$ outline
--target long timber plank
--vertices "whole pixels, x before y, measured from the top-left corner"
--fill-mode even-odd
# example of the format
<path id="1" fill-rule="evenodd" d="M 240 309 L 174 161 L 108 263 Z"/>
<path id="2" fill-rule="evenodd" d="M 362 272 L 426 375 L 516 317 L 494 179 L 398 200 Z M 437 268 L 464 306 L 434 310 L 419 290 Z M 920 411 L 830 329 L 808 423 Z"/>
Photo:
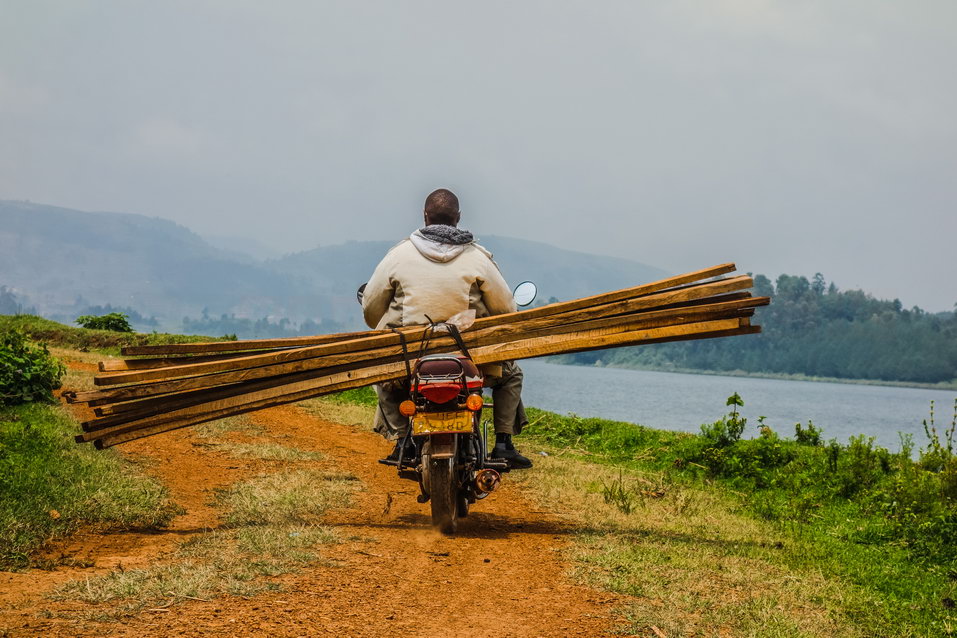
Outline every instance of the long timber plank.
<path id="1" fill-rule="evenodd" d="M 350 354 L 390 346 L 399 346 L 400 338 L 397 334 L 391 333 L 373 337 L 230 359 L 185 364 L 178 366 L 97 375 L 94 379 L 95 386 L 118 385 L 183 376 L 193 376 L 301 360 L 337 354 Z M 591 319 L 648 310 L 661 306 L 702 299 L 719 294 L 750 288 L 753 283 L 750 277 L 739 276 L 676 291 L 667 291 L 638 298 L 613 302 L 589 309 L 561 315 L 552 315 L 486 327 L 478 322 L 462 335 L 467 344 L 483 335 L 483 330 L 510 330 L 537 329 Z M 406 336 L 406 340 L 419 340 L 426 330 L 420 327 Z"/>
<path id="2" fill-rule="evenodd" d="M 404 376 L 404 366 L 398 371 L 386 371 L 360 379 L 350 380 L 335 384 L 258 399 L 229 408 L 220 408 L 194 414 L 183 420 L 170 420 L 163 423 L 154 423 L 107 433 L 101 432 L 78 436 L 77 441 L 93 441 L 96 447 L 101 449 L 129 441 L 213 420 L 288 403 L 293 403 L 337 391 L 367 385 Z M 560 352 L 568 352 L 653 343 L 753 334 L 761 331 L 759 326 L 741 326 L 738 321 L 732 321 L 723 329 L 713 329 L 695 333 L 675 334 L 666 336 L 625 339 L 607 339 L 589 343 L 569 344 Z M 521 356 L 517 350 L 513 359 L 528 358 L 532 356 L 543 356 L 559 352 L 537 349 L 538 354 Z"/>
<path id="3" fill-rule="evenodd" d="M 472 358 L 477 364 L 496 363 L 507 360 L 529 358 L 559 353 L 624 345 L 651 339 L 669 338 L 714 331 L 727 331 L 741 328 L 741 319 L 734 318 L 623 332 L 609 333 L 607 329 L 598 329 L 586 332 L 565 335 L 536 337 L 503 344 L 488 345 L 472 350 Z M 393 378 L 402 378 L 405 373 L 405 362 L 396 362 L 324 375 L 316 378 L 283 385 L 253 393 L 248 393 L 144 418 L 107 428 L 108 432 L 168 422 L 214 409 L 237 406 L 256 400 L 307 390 L 313 390 L 349 381 L 358 382 L 356 387 L 378 382 L 381 374 L 391 374 Z M 95 431 L 82 434 L 82 440 L 90 440 L 103 430 L 98 427 Z"/>
<path id="4" fill-rule="evenodd" d="M 712 278 L 732 272 L 737 268 L 732 262 L 620 290 L 503 315 L 486 318 L 486 325 L 496 325 L 514 320 L 520 314 L 526 319 L 540 317 L 559 312 L 566 312 L 604 303 L 608 303 Z M 199 354 L 208 354 L 216 352 L 229 352 L 278 347 L 299 347 L 355 339 L 386 333 L 388 331 L 368 331 L 363 332 L 291 338 L 161 345 L 145 346 L 126 346 L 121 349 L 122 355 Z"/>

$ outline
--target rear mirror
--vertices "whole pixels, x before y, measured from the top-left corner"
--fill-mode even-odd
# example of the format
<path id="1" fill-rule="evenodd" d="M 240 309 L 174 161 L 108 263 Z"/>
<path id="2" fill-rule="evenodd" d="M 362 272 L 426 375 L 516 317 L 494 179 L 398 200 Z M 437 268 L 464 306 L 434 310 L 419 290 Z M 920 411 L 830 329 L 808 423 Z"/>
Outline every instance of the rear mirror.
<path id="1" fill-rule="evenodd" d="M 525 281 L 516 286 L 513 293 L 513 299 L 518 307 L 523 307 L 527 306 L 533 302 L 537 295 L 537 285 L 530 281 Z"/>
<path id="2" fill-rule="evenodd" d="M 356 295 L 357 301 L 361 306 L 363 302 L 364 291 L 368 283 L 363 283 L 358 289 Z"/>

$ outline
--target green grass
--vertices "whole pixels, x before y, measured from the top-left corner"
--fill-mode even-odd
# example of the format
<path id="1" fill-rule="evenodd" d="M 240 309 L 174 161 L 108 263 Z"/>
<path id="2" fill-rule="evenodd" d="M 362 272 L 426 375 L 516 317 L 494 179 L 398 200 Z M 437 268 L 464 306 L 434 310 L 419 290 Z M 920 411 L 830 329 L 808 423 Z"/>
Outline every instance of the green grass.
<path id="1" fill-rule="evenodd" d="M 952 496 L 953 456 L 944 461 L 945 468 L 927 468 L 933 446 L 915 463 L 909 452 L 889 453 L 860 436 L 846 444 L 808 445 L 784 439 L 767 429 L 757 438 L 718 445 L 713 425 L 709 436 L 657 430 L 621 422 L 566 416 L 530 409 L 531 426 L 525 431 L 536 444 L 582 451 L 588 463 L 640 474 L 653 473 L 663 485 L 711 488 L 727 497 L 730 511 L 764 523 L 792 549 L 776 554 L 774 562 L 797 574 L 817 574 L 832 582 L 844 583 L 848 590 L 832 615 L 861 629 L 863 635 L 902 636 L 947 635 L 957 627 L 952 601 L 957 595 L 957 548 L 954 543 L 957 513 Z M 612 479 L 596 488 L 609 504 L 626 514 L 640 510 L 642 486 Z M 584 552 L 586 563 L 603 560 L 597 554 L 609 554 L 611 562 L 624 561 L 612 570 L 637 578 L 651 554 L 636 555 L 627 544 L 619 551 Z M 629 579 L 604 581 L 614 591 L 636 594 Z"/>
<path id="2" fill-rule="evenodd" d="M 158 345 L 182 343 L 203 342 L 217 339 L 212 337 L 170 334 L 166 333 L 126 333 L 103 330 L 94 330 L 70 326 L 32 315 L 0 315 L 0 332 L 13 329 L 20 330 L 33 340 L 52 346 L 71 348 L 83 351 L 94 350 L 110 354 L 118 354 L 120 347 L 130 345 Z"/>
<path id="3" fill-rule="evenodd" d="M 331 529 L 318 524 L 319 517 L 330 509 L 347 506 L 358 485 L 354 477 L 334 472 L 296 470 L 264 475 L 245 480 L 218 492 L 216 500 L 225 527 L 202 534 L 181 544 L 170 561 L 140 569 L 115 569 L 105 574 L 67 582 L 51 593 L 54 600 L 78 600 L 93 604 L 110 603 L 108 610 L 98 607 L 88 612 L 100 620 L 114 620 L 152 606 L 168 606 L 187 600 L 208 600 L 223 596 L 249 596 L 282 588 L 274 579 L 320 561 L 318 545 L 338 542 L 339 536 Z"/>
<path id="4" fill-rule="evenodd" d="M 128 529 L 153 528 L 165 525 L 180 509 L 168 501 L 166 489 L 112 451 L 97 451 L 89 446 L 77 446 L 72 437 L 80 429 L 62 407 L 43 404 L 27 404 L 0 410 L 0 568 L 22 568 L 31 564 L 31 553 L 51 539 L 66 535 L 85 525 L 101 529 Z"/>

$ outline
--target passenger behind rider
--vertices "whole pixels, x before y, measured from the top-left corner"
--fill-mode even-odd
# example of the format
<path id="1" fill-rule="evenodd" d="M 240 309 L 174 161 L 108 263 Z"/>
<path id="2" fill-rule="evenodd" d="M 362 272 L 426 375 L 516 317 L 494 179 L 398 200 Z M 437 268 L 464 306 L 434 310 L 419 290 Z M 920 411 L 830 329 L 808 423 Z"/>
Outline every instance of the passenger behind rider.
<path id="1" fill-rule="evenodd" d="M 448 189 L 439 189 L 429 195 L 424 206 L 424 226 L 392 248 L 378 265 L 365 288 L 362 301 L 364 319 L 370 328 L 383 329 L 445 321 L 465 309 L 474 309 L 478 318 L 512 312 L 516 309 L 512 294 L 490 252 L 475 242 L 471 233 L 457 228 L 461 216 L 457 197 Z M 521 398 L 523 373 L 516 363 L 509 361 L 495 366 L 481 366 L 487 386 L 492 389 L 495 444 L 491 454 L 493 458 L 506 460 L 511 468 L 522 469 L 532 467 L 531 461 L 519 453 L 512 443 L 512 436 L 520 433 L 527 421 Z M 378 400 L 375 429 L 389 440 L 397 440 L 394 450 L 384 461 L 397 462 L 410 424 L 409 419 L 399 413 L 398 405 L 409 396 L 407 383 L 398 381 L 376 385 Z"/>

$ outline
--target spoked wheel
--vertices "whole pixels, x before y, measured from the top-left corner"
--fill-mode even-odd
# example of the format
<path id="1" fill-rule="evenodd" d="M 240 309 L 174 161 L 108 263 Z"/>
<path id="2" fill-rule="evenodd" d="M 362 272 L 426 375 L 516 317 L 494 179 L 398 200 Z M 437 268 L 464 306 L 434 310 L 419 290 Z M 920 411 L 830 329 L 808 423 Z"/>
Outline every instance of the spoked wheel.
<path id="1" fill-rule="evenodd" d="M 457 528 L 457 520 L 459 512 L 457 500 L 459 491 L 455 481 L 454 464 L 453 458 L 446 459 L 430 459 L 429 466 L 430 499 L 432 520 L 433 526 L 437 527 L 443 534 L 454 534 Z"/>

